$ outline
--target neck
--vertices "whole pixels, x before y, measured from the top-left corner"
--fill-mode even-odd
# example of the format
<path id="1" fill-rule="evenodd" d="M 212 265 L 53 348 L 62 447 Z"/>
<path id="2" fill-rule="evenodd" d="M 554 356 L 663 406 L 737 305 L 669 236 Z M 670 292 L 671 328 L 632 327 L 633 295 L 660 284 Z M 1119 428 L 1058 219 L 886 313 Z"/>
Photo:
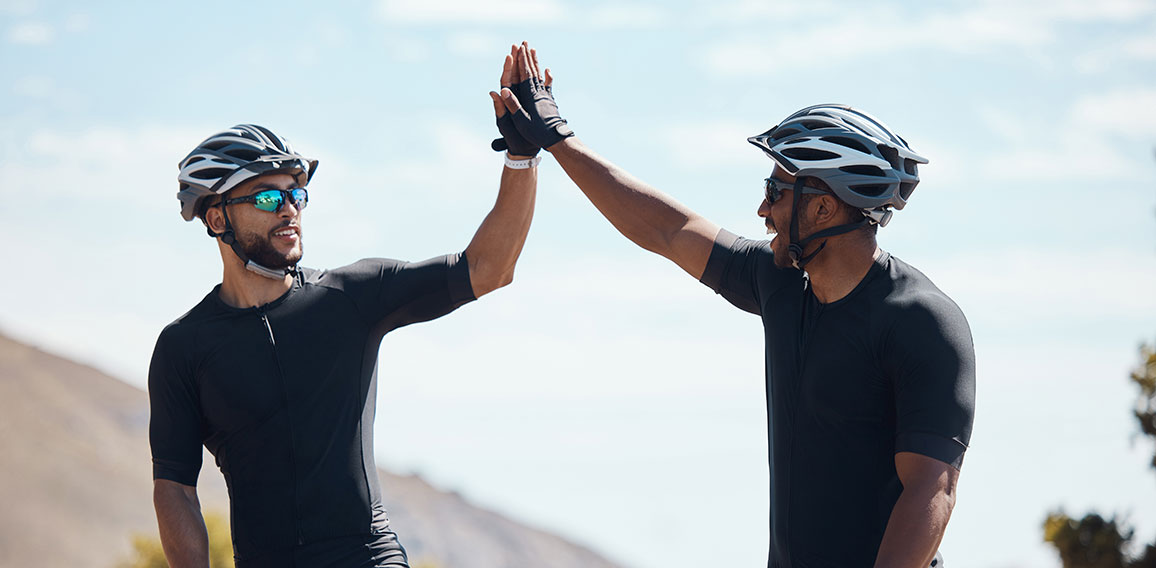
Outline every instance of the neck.
<path id="1" fill-rule="evenodd" d="M 262 306 L 276 300 L 292 287 L 293 277 L 288 275 L 278 280 L 259 275 L 247 269 L 231 250 L 223 250 L 224 271 L 219 295 L 221 300 L 227 305 L 238 308 L 246 308 Z"/>
<path id="2" fill-rule="evenodd" d="M 830 303 L 841 299 L 851 292 L 859 284 L 869 271 L 875 259 L 882 252 L 873 238 L 867 239 L 855 233 L 851 233 L 828 238 L 826 247 L 806 267 L 813 292 L 818 300 L 823 303 Z M 807 247 L 809 252 L 820 245 L 821 240 Z"/>

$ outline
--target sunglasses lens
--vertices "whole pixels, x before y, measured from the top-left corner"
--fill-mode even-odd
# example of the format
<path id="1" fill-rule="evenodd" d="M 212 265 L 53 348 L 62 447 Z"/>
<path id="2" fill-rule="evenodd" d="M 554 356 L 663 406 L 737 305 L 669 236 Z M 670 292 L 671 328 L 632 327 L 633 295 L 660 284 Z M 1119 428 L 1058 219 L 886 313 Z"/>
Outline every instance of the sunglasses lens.
<path id="1" fill-rule="evenodd" d="M 274 212 L 280 208 L 283 200 L 282 193 L 278 190 L 268 190 L 254 194 L 254 206 L 261 211 Z"/>
<path id="2" fill-rule="evenodd" d="M 290 193 L 295 205 L 299 210 L 305 208 L 308 203 L 308 192 L 303 188 L 292 189 Z"/>

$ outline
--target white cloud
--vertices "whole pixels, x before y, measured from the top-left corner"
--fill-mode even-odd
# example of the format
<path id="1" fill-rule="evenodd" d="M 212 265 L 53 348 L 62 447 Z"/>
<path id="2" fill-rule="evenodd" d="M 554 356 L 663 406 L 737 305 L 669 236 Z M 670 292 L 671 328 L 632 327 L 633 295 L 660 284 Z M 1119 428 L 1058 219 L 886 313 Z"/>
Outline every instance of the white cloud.
<path id="1" fill-rule="evenodd" d="M 798 68 L 823 62 L 843 64 L 916 49 L 932 49 L 955 53 L 994 53 L 1011 48 L 1028 52 L 1019 54 L 1041 64 L 1052 64 L 1049 56 L 1031 51 L 1056 44 L 1065 37 L 1064 26 L 1101 22 L 1106 23 L 1128 22 L 1154 12 L 1152 3 L 1130 0 L 1119 0 L 1103 3 L 1032 1 L 1015 3 L 991 0 L 966 5 L 962 10 L 940 9 L 927 15 L 913 15 L 909 7 L 893 4 L 863 3 L 835 6 L 826 2 L 808 3 L 806 9 L 780 9 L 780 4 L 764 5 L 744 0 L 718 10 L 731 15 L 719 23 L 747 25 L 748 31 L 745 35 L 727 37 L 704 50 L 699 60 L 708 69 L 725 75 Z M 1139 40 L 1127 50 L 1142 54 L 1151 52 L 1150 41 Z M 772 26 L 775 33 L 767 33 L 766 26 Z"/>
<path id="2" fill-rule="evenodd" d="M 464 32 L 451 34 L 446 40 L 446 44 L 449 51 L 454 54 L 469 57 L 484 57 L 492 60 L 494 54 L 501 53 L 508 48 L 508 43 L 493 34 L 475 31 Z M 495 70 L 495 74 L 500 73 L 500 64 Z"/>
<path id="3" fill-rule="evenodd" d="M 1072 120 L 1077 124 L 1093 130 L 1151 142 L 1156 136 L 1156 89 L 1137 89 L 1104 93 L 1087 96 L 1077 101 L 1072 111 Z"/>
<path id="4" fill-rule="evenodd" d="M 989 108 L 981 111 L 981 119 L 989 123 L 992 130 L 1009 142 L 1010 149 L 990 154 L 985 161 L 985 171 L 997 178 L 1038 181 L 1071 179 L 1076 167 L 1094 168 L 1097 176 L 1124 179 L 1134 178 L 1149 167 L 1150 148 L 1156 143 L 1156 89 L 1132 89 L 1093 94 L 1077 99 L 1066 113 L 1043 124 L 1032 124 L 1007 112 Z M 1030 132 L 1031 136 L 1019 136 L 1024 132 Z"/>
<path id="5" fill-rule="evenodd" d="M 52 28 L 46 24 L 38 22 L 26 22 L 10 27 L 7 33 L 6 38 L 9 43 L 24 45 L 45 45 L 51 42 L 54 38 L 54 33 Z"/>
<path id="6" fill-rule="evenodd" d="M 25 15 L 34 12 L 37 4 L 35 0 L 0 0 L 0 13 L 21 14 Z"/>
<path id="7" fill-rule="evenodd" d="M 562 4 L 554 0 L 496 0 L 489 2 L 477 2 L 470 0 L 378 0 L 376 7 L 377 15 L 388 24 L 421 24 L 454 22 L 517 23 L 555 21 L 563 15 L 565 11 Z"/>
<path id="8" fill-rule="evenodd" d="M 621 29 L 656 28 L 667 24 L 670 20 L 669 14 L 658 5 L 639 3 L 612 3 L 594 7 L 589 12 L 589 16 L 592 26 L 600 28 Z"/>

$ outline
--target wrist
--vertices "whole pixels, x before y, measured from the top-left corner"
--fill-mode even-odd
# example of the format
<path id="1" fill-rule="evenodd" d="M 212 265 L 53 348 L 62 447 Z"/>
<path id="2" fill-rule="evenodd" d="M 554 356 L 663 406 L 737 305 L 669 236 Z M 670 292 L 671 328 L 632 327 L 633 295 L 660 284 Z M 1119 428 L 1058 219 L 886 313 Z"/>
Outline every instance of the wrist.
<path id="1" fill-rule="evenodd" d="M 542 158 L 538 156 L 531 157 L 515 156 L 508 153 L 505 156 L 505 167 L 509 169 L 528 169 L 535 168 L 541 162 Z"/>

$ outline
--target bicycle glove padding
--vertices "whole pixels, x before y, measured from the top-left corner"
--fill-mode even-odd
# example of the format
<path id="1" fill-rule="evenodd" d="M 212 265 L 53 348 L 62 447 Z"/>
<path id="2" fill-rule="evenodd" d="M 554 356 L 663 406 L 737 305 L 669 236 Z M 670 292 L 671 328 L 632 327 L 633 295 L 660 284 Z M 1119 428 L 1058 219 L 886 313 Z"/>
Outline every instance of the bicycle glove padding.
<path id="1" fill-rule="evenodd" d="M 534 157 L 540 152 L 540 147 L 529 142 L 521 135 L 515 125 L 511 114 L 507 112 L 497 119 L 497 127 L 502 136 L 493 140 L 490 147 L 496 151 L 509 151 L 511 155 Z"/>
<path id="2" fill-rule="evenodd" d="M 565 120 L 561 118 L 550 87 L 545 86 L 536 78 L 530 78 L 510 87 L 523 109 L 513 114 L 512 119 L 518 130 L 526 140 L 543 148 L 548 148 L 563 139 L 575 135 Z"/>

